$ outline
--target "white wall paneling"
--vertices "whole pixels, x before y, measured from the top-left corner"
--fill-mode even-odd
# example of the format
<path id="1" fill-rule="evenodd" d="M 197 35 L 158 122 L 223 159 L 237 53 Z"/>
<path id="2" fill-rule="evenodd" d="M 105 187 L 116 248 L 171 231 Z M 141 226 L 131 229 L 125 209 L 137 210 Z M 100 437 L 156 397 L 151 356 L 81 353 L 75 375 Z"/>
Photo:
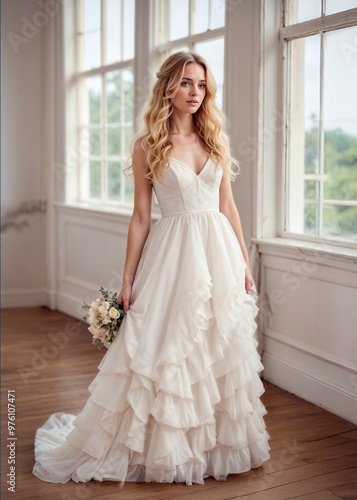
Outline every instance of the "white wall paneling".
<path id="1" fill-rule="evenodd" d="M 261 257 L 260 291 L 261 301 L 260 321 L 263 325 L 264 335 L 264 350 L 263 354 L 264 378 L 279 386 L 352 421 L 357 422 L 357 330 L 357 271 L 356 267 L 357 251 L 350 250 L 347 255 L 336 256 L 318 245 L 308 245 L 304 248 L 303 243 L 298 247 L 280 242 L 259 240 L 258 244 Z"/>
<path id="2" fill-rule="evenodd" d="M 82 317 L 81 306 L 84 300 L 92 300 L 97 297 L 99 287 L 103 286 L 113 291 L 120 291 L 122 275 L 126 250 L 126 242 L 128 226 L 128 219 L 126 215 L 103 212 L 64 205 L 57 205 L 58 244 L 58 281 L 57 300 L 58 308 L 76 317 Z"/>
<path id="3" fill-rule="evenodd" d="M 85 299 L 88 303 L 98 296 L 99 287 L 103 286 L 111 291 L 120 291 L 122 284 L 122 277 L 125 260 L 129 217 L 118 209 L 116 212 L 105 210 L 100 211 L 89 207 L 57 203 L 56 208 L 56 220 L 58 248 L 57 253 L 57 282 L 56 301 L 58 309 L 80 319 L 84 315 L 81 307 Z M 153 217 L 153 223 L 157 220 Z"/>

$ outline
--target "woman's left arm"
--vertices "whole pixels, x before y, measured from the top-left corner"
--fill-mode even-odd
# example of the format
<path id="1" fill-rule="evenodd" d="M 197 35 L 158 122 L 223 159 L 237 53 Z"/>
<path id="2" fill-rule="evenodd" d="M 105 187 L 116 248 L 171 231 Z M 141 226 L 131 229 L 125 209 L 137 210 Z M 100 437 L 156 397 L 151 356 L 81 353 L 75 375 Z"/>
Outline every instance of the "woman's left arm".
<path id="1" fill-rule="evenodd" d="M 245 276 L 246 280 L 245 284 L 247 293 L 249 293 L 254 282 L 251 273 L 248 253 L 245 242 L 240 217 L 234 199 L 231 185 L 231 181 L 228 175 L 224 173 L 220 187 L 220 194 L 219 209 L 226 217 L 230 223 L 236 235 L 240 245 L 244 259 L 247 265 L 245 272 Z M 229 150 L 229 141 L 227 135 L 222 133 L 228 152 Z"/>

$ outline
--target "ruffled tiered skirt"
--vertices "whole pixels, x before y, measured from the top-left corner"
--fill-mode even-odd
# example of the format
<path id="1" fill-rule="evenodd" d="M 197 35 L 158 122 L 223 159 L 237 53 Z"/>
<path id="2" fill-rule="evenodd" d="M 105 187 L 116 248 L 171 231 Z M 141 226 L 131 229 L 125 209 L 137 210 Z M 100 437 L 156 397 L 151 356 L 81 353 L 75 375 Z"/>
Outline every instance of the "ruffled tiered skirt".
<path id="1" fill-rule="evenodd" d="M 203 483 L 205 477 L 212 476 L 218 480 L 225 480 L 228 474 L 244 472 L 260 466 L 269 456 L 268 434 L 263 419 L 265 409 L 259 398 L 265 390 L 258 375 L 262 368 L 255 338 L 257 307 L 255 286 L 249 296 L 245 291 L 245 263 L 236 237 L 227 219 L 219 211 L 186 214 L 160 219 L 151 230 L 140 261 L 133 287 L 131 308 L 124 319 L 117 337 L 104 356 L 98 367 L 99 371 L 89 387 L 90 396 L 78 416 L 62 413 L 53 414 L 36 433 L 34 475 L 45 481 L 63 483 L 69 480 L 85 482 L 91 480 L 140 481 Z"/>

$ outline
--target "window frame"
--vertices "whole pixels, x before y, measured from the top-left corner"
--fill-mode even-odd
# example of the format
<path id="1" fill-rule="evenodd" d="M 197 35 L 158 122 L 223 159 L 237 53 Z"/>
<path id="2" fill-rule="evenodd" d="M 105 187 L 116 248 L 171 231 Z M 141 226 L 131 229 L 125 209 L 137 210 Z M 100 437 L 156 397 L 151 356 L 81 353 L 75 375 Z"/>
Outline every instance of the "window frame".
<path id="1" fill-rule="evenodd" d="M 357 244 L 349 239 L 336 237 L 330 238 L 289 231 L 288 227 L 289 209 L 289 195 L 288 191 L 289 179 L 288 151 L 290 129 L 288 120 L 289 84 L 289 72 L 288 41 L 325 32 L 351 27 L 357 25 L 357 8 L 328 15 L 325 15 L 326 0 L 321 0 L 321 17 L 298 23 L 285 26 L 286 5 L 289 0 L 280 0 L 281 12 L 279 34 L 279 56 L 281 64 L 281 71 L 280 75 L 282 92 L 281 99 L 281 105 L 283 120 L 281 143 L 282 147 L 281 154 L 281 177 L 282 181 L 280 199 L 280 219 L 277 227 L 279 236 L 290 240 L 313 242 L 335 246 L 343 246 L 349 248 L 356 248 Z M 324 57 L 324 37 L 321 37 L 320 50 L 321 61 L 320 66 L 320 110 L 323 98 L 322 80 L 321 76 L 323 71 Z M 323 141 L 322 126 L 319 130 L 319 161 L 320 171 L 316 175 L 321 177 L 321 155 L 323 155 Z M 320 195 L 319 199 L 320 209 L 323 202 L 322 190 L 323 184 L 320 179 L 319 183 Z M 322 217 L 320 214 L 320 222 Z"/>
<path id="2" fill-rule="evenodd" d="M 135 14 L 134 25 L 134 54 L 132 58 L 107 64 L 103 64 L 106 52 L 106 6 L 107 0 L 100 0 L 101 8 L 100 36 L 101 40 L 101 65 L 95 68 L 87 69 L 81 69 L 81 63 L 84 59 L 84 43 L 80 35 L 84 33 L 84 22 L 83 18 L 84 8 L 84 0 L 78 0 L 73 3 L 75 24 L 75 41 L 74 45 L 75 55 L 75 63 L 74 84 L 76 88 L 76 139 L 78 147 L 77 182 L 77 192 L 76 199 L 78 203 L 87 204 L 94 208 L 102 206 L 115 209 L 120 208 L 126 210 L 133 207 L 133 202 L 125 201 L 125 194 L 126 178 L 121 170 L 120 200 L 111 200 L 108 195 L 108 160 L 106 140 L 108 125 L 106 121 L 106 91 L 105 78 L 108 73 L 128 69 L 133 72 L 133 88 L 135 89 L 136 80 L 135 67 L 135 61 L 137 50 L 136 21 L 137 6 L 138 2 L 134 0 L 134 10 Z M 81 98 L 80 94 L 84 87 L 86 78 L 97 76 L 101 78 L 102 97 L 101 108 L 101 121 L 99 128 L 102 138 L 102 148 L 100 157 L 101 167 L 100 177 L 101 179 L 100 198 L 85 196 L 85 186 L 89 181 L 89 173 L 84 166 L 81 148 L 82 136 L 82 128 L 92 128 L 90 123 L 82 124 Z M 121 10 L 121 23 L 124 22 L 122 1 Z M 123 30 L 122 32 L 121 54 L 123 55 Z M 134 128 L 136 119 L 134 106 L 133 121 Z M 91 154 L 87 154 L 85 158 L 89 163 Z"/>

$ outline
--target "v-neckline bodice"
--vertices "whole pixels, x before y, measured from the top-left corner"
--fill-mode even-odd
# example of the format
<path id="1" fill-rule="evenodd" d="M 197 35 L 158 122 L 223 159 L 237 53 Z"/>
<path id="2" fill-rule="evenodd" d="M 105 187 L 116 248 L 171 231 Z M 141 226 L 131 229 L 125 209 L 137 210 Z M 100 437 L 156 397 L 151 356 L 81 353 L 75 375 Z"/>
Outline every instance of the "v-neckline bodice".
<path id="1" fill-rule="evenodd" d="M 206 162 L 202 168 L 199 173 L 195 173 L 194 170 L 185 163 L 173 157 L 169 157 L 171 158 L 169 159 L 177 162 L 183 165 L 192 172 L 192 174 L 196 177 L 200 177 L 200 176 L 205 169 L 208 164 L 211 157 L 209 156 Z"/>

